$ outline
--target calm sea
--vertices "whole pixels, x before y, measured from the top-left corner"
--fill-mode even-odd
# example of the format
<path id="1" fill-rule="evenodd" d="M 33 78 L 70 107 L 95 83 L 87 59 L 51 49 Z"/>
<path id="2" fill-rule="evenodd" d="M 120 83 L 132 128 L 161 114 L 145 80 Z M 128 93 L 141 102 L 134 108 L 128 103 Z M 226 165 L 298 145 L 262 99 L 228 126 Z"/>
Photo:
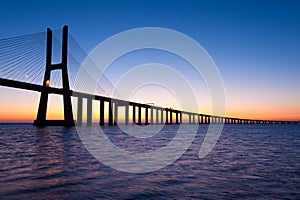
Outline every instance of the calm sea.
<path id="1" fill-rule="evenodd" d="M 52 127 L 48 128 L 38 128 L 28 124 L 0 124 L 0 199 L 300 199 L 300 125 L 225 125 L 218 142 L 212 151 L 203 159 L 198 159 L 198 153 L 207 129 L 206 125 L 200 126 L 196 137 L 189 149 L 174 163 L 158 171 L 141 174 L 135 174 L 117 171 L 103 164 L 96 159 L 86 150 L 79 137 L 75 128 Z M 130 146 L 130 149 L 143 148 L 153 144 L 157 149 L 169 142 L 175 134 L 178 127 L 174 125 L 167 125 L 151 144 L 145 144 L 123 135 L 117 127 L 104 127 L 105 132 L 116 145 Z"/>

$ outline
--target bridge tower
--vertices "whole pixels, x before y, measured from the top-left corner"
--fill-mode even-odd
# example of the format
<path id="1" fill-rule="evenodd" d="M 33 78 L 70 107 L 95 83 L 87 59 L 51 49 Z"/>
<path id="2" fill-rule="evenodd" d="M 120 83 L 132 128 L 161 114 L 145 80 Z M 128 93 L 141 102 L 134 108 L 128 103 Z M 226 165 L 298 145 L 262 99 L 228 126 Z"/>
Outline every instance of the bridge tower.
<path id="1" fill-rule="evenodd" d="M 43 89 L 41 93 L 38 111 L 36 120 L 34 120 L 34 126 L 65 126 L 67 127 L 74 126 L 74 122 L 72 108 L 71 99 L 72 91 L 70 90 L 67 66 L 67 62 L 68 40 L 68 26 L 63 26 L 62 45 L 62 54 L 61 63 L 57 64 L 52 64 L 52 30 L 48 28 L 47 31 L 46 59 L 46 68 L 44 76 L 43 85 Z M 63 85 L 62 92 L 63 98 L 64 116 L 64 120 L 47 120 L 46 117 L 47 111 L 48 97 L 49 93 L 48 88 L 50 84 L 50 76 L 52 70 L 61 70 L 62 74 L 62 87 Z"/>

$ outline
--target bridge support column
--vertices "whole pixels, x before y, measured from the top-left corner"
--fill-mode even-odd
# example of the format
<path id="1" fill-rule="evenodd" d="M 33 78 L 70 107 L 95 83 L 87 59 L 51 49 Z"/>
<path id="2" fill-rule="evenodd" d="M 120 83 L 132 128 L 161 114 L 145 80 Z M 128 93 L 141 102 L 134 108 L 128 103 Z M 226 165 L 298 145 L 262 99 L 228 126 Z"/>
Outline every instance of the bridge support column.
<path id="1" fill-rule="evenodd" d="M 119 107 L 117 102 L 114 102 L 114 125 L 116 126 L 118 123 L 118 107 Z"/>
<path id="2" fill-rule="evenodd" d="M 99 118 L 101 119 L 99 119 L 100 121 L 99 123 L 101 127 L 102 126 L 104 125 L 104 102 L 102 99 L 100 102 L 100 114 Z"/>
<path id="3" fill-rule="evenodd" d="M 80 125 L 78 126 L 82 125 L 82 106 L 83 104 L 82 97 L 78 97 L 77 100 L 78 98 L 77 105 L 77 125 Z"/>
<path id="4" fill-rule="evenodd" d="M 87 126 L 91 126 L 92 124 L 92 100 L 93 99 L 89 98 L 87 100 Z"/>
<path id="5" fill-rule="evenodd" d="M 160 123 L 159 122 L 159 113 L 157 107 L 156 109 L 156 124 Z"/>
<path id="6" fill-rule="evenodd" d="M 170 109 L 170 124 L 173 124 L 173 113 Z"/>
<path id="7" fill-rule="evenodd" d="M 64 25 L 63 29 L 62 40 L 62 56 L 61 60 L 62 60 L 60 64 L 52 64 L 52 33 L 51 29 L 47 28 L 47 36 L 46 59 L 46 68 L 44 76 L 43 85 L 44 89 L 41 93 L 38 111 L 36 120 L 34 122 L 34 126 L 46 126 L 53 125 L 58 126 L 62 125 L 68 127 L 75 125 L 73 117 L 71 98 L 72 92 L 69 87 L 69 82 L 67 69 L 68 37 L 68 27 Z M 47 88 L 50 84 L 50 79 L 51 71 L 59 69 L 62 71 L 63 100 L 64 114 L 64 120 L 46 120 L 47 107 L 48 101 L 48 92 Z"/>
<path id="8" fill-rule="evenodd" d="M 129 125 L 129 105 L 126 104 L 125 107 L 125 125 Z"/>
<path id="9" fill-rule="evenodd" d="M 113 102 L 111 101 L 109 101 L 109 111 L 108 115 L 109 113 L 108 120 L 108 124 L 109 126 L 113 126 Z"/>
<path id="10" fill-rule="evenodd" d="M 163 109 L 160 109 L 161 115 L 161 124 L 164 124 L 163 113 Z"/>
<path id="11" fill-rule="evenodd" d="M 165 110 L 166 114 L 166 119 L 165 124 L 168 124 L 170 122 L 168 120 L 169 116 L 167 115 L 169 115 L 168 110 Z"/>
<path id="12" fill-rule="evenodd" d="M 136 121 L 136 106 L 133 105 L 132 108 L 133 109 L 132 116 L 132 120 L 135 125 Z"/>
<path id="13" fill-rule="evenodd" d="M 154 112 L 152 106 L 150 109 L 150 124 L 153 124 L 154 120 Z"/>
<path id="14" fill-rule="evenodd" d="M 180 112 L 180 124 L 184 123 L 183 122 L 182 117 L 182 112 Z"/>
<path id="15" fill-rule="evenodd" d="M 149 123 L 149 122 L 148 116 L 149 118 L 148 114 L 149 116 L 148 110 L 147 106 L 146 108 L 145 106 L 145 125 L 148 125 Z"/>
<path id="16" fill-rule="evenodd" d="M 141 115 L 142 111 L 141 112 L 141 107 L 139 104 L 138 109 L 138 125 L 142 125 L 141 119 Z"/>

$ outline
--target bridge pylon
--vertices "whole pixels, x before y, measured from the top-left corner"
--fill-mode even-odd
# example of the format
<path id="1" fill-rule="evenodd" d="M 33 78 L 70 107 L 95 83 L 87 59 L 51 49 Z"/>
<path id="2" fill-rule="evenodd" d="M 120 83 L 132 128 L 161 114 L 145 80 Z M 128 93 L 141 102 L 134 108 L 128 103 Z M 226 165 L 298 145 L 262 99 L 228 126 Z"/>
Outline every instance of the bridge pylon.
<path id="1" fill-rule="evenodd" d="M 65 25 L 63 28 L 62 41 L 62 54 L 61 63 L 57 64 L 52 64 L 52 30 L 48 28 L 47 31 L 46 59 L 46 68 L 44 76 L 43 85 L 43 89 L 41 93 L 40 99 L 37 116 L 36 120 L 34 120 L 34 126 L 64 126 L 69 127 L 75 125 L 73 117 L 72 107 L 71 100 L 72 91 L 70 90 L 67 66 L 68 36 L 68 26 Z M 50 76 L 52 70 L 61 70 L 62 74 L 62 87 L 63 85 L 62 92 L 63 98 L 64 116 L 64 120 L 48 120 L 46 119 L 48 100 L 49 91 L 47 90 L 50 85 Z"/>

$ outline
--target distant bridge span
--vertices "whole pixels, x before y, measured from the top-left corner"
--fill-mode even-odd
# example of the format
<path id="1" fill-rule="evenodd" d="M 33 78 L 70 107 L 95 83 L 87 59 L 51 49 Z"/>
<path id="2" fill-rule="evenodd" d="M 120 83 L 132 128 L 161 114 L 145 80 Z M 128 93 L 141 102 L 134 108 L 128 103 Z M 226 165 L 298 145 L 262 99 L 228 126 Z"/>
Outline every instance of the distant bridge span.
<path id="1" fill-rule="evenodd" d="M 189 116 L 189 123 L 209 124 L 213 123 L 218 124 L 218 123 L 233 124 L 300 124 L 300 121 L 262 120 L 247 119 L 217 116 L 209 115 L 183 111 L 166 108 L 128 101 L 97 95 L 78 92 L 70 90 L 69 91 L 73 97 L 77 97 L 79 102 L 77 110 L 77 123 L 80 124 L 82 123 L 82 119 L 80 115 L 82 116 L 82 99 L 87 99 L 87 107 L 90 109 L 87 114 L 87 124 L 90 125 L 92 124 L 92 100 L 100 101 L 100 119 L 99 124 L 104 126 L 104 102 L 108 102 L 111 108 L 113 103 L 115 107 L 115 111 L 114 113 L 110 111 L 109 114 L 108 125 L 112 125 L 117 124 L 117 107 L 125 106 L 125 112 L 128 114 L 125 114 L 125 124 L 129 124 L 129 114 L 128 110 L 130 105 L 134 109 L 132 119 L 134 123 L 142 125 L 141 118 L 141 113 L 140 108 L 146 108 L 145 115 L 145 124 L 160 124 L 164 123 L 169 124 L 178 124 L 182 123 L 182 114 L 185 114 Z M 39 92 L 46 91 L 50 94 L 64 95 L 64 92 L 63 88 L 46 87 L 41 85 L 0 78 L 0 85 L 8 87 L 21 89 Z M 63 120 L 50 120 L 44 124 L 47 125 L 63 125 Z M 136 106 L 138 109 L 138 117 L 136 121 Z M 155 123 L 154 120 L 154 110 L 156 111 L 155 116 Z M 173 113 L 175 113 L 175 118 L 173 121 Z M 149 109 L 150 111 L 150 119 L 146 118 L 149 117 Z M 195 120 L 195 115 L 199 119 Z M 161 113 L 166 112 L 165 116 Z M 163 117 L 167 118 L 164 121 Z"/>

